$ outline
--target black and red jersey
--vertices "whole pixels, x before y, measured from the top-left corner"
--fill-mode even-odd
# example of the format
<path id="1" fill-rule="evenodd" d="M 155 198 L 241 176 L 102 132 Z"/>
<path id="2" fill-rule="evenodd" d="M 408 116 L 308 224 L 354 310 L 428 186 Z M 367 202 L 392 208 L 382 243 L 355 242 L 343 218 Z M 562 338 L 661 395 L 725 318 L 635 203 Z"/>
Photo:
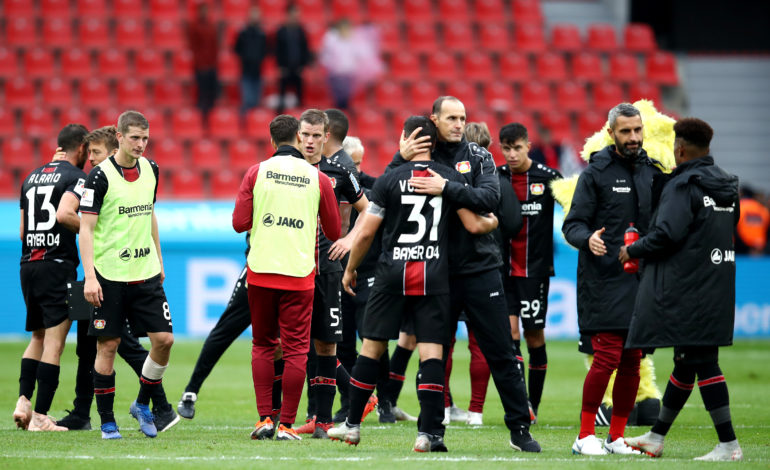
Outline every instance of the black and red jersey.
<path id="1" fill-rule="evenodd" d="M 33 170 L 25 179 L 22 185 L 20 197 L 20 207 L 24 214 L 21 263 L 44 260 L 66 260 L 78 265 L 79 260 L 76 242 L 76 234 L 58 223 L 56 217 L 56 212 L 63 194 L 69 192 L 79 199 L 83 192 L 86 176 L 82 170 L 65 161 L 55 161 Z"/>
<path id="2" fill-rule="evenodd" d="M 379 211 L 383 218 L 380 229 L 382 233 L 382 249 L 376 269 L 373 289 L 390 294 L 417 296 L 444 294 L 448 293 L 449 263 L 449 235 L 448 230 L 450 217 L 455 209 L 441 197 L 415 193 L 407 181 L 413 176 L 431 176 L 427 169 L 432 169 L 450 181 L 462 181 L 461 176 L 452 169 L 433 161 L 405 162 L 377 179 L 371 193 L 372 210 Z"/>
<path id="3" fill-rule="evenodd" d="M 507 165 L 503 165 L 498 168 L 502 179 L 510 182 L 520 203 L 523 226 L 517 235 L 506 243 L 507 258 L 506 269 L 508 275 L 518 277 L 543 277 L 554 276 L 553 241 L 554 198 L 550 188 L 550 181 L 563 177 L 558 171 L 533 161 L 529 169 L 521 173 L 512 173 Z"/>

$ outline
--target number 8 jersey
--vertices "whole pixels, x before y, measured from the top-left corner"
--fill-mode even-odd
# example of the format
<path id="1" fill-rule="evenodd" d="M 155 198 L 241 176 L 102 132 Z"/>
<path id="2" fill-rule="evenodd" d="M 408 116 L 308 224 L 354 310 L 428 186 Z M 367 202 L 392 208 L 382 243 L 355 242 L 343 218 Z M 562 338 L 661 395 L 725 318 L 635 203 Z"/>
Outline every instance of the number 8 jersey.
<path id="1" fill-rule="evenodd" d="M 56 212 L 62 196 L 65 192 L 70 192 L 80 200 L 83 191 L 86 175 L 82 170 L 65 161 L 55 161 L 34 170 L 25 178 L 21 189 L 20 206 L 24 216 L 22 221 L 23 229 L 22 252 L 21 263 L 44 260 L 66 260 L 78 265 L 79 261 L 75 238 L 76 234 L 58 223 L 56 219 Z"/>
<path id="2" fill-rule="evenodd" d="M 448 227 L 449 217 L 456 210 L 444 201 L 442 197 L 415 193 L 408 182 L 411 177 L 429 177 L 428 167 L 448 180 L 463 181 L 455 171 L 434 161 L 407 162 L 377 179 L 372 190 L 369 213 L 382 217 L 382 250 L 375 273 L 374 290 L 391 294 L 418 296 L 448 294 L 449 261 L 448 256 Z"/>

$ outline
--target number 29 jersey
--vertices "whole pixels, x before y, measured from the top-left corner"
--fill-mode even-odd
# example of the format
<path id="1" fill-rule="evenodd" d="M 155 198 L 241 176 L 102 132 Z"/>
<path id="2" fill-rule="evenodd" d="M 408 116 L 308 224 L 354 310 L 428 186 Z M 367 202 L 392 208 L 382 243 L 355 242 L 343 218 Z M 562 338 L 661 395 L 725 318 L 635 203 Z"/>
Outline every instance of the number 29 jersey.
<path id="1" fill-rule="evenodd" d="M 444 294 L 449 293 L 448 284 L 449 271 L 448 235 L 449 217 L 454 209 L 440 197 L 415 193 L 408 182 L 411 177 L 429 176 L 428 167 L 448 180 L 460 181 L 459 176 L 455 171 L 434 161 L 407 162 L 377 178 L 372 190 L 370 211 L 384 218 L 381 225 L 382 237 L 382 251 L 376 268 L 373 289 L 384 293 L 417 296 Z"/>
<path id="2" fill-rule="evenodd" d="M 83 191 L 86 175 L 82 170 L 65 161 L 55 161 L 33 170 L 25 179 L 21 187 L 20 207 L 24 212 L 22 250 L 21 263 L 44 260 L 67 260 L 77 266 L 79 261 L 76 243 L 76 234 L 58 223 L 55 215 L 64 192 L 70 192 L 80 200 Z"/>

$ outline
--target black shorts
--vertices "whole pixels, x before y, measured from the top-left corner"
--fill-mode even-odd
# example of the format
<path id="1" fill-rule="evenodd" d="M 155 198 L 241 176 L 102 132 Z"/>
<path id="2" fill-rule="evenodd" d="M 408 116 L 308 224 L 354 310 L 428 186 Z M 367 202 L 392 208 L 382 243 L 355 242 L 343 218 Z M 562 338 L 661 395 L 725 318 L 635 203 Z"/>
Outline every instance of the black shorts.
<path id="1" fill-rule="evenodd" d="M 684 366 L 696 366 L 705 364 L 718 363 L 718 354 L 719 350 L 718 346 L 678 346 L 674 348 L 674 363 L 683 365 Z"/>
<path id="2" fill-rule="evenodd" d="M 141 336 L 147 333 L 172 332 L 172 321 L 168 302 L 159 275 L 137 283 L 118 282 L 105 279 L 97 272 L 97 277 L 102 289 L 104 298 L 101 307 L 94 307 L 89 328 L 89 335 L 101 337 L 120 337 L 123 333 L 127 319 L 130 326 L 131 332 L 136 336 Z"/>
<path id="3" fill-rule="evenodd" d="M 22 291 L 27 311 L 25 331 L 32 331 L 56 326 L 68 319 L 67 292 L 67 283 L 76 280 L 76 270 L 71 262 L 60 262 L 44 260 L 22 263 L 20 267 L 20 277 Z"/>
<path id="4" fill-rule="evenodd" d="M 342 318 L 340 313 L 341 305 L 341 286 L 342 272 L 333 272 L 316 275 L 311 326 L 311 338 L 330 343 L 336 343 L 342 340 L 343 335 Z"/>
<path id="5" fill-rule="evenodd" d="M 514 315 L 520 317 L 524 330 L 537 330 L 545 328 L 548 303 L 549 281 L 549 277 L 531 278 L 504 276 L 504 283 L 506 302 L 508 307 L 509 315 Z"/>
<path id="6" fill-rule="evenodd" d="M 449 343 L 453 330 L 451 323 L 451 319 L 448 294 L 425 296 L 407 296 L 385 293 L 378 291 L 371 291 L 367 305 L 361 331 L 361 337 L 376 340 L 384 340 L 397 339 L 400 331 L 405 323 L 411 323 L 418 342 L 441 344 L 445 345 Z"/>

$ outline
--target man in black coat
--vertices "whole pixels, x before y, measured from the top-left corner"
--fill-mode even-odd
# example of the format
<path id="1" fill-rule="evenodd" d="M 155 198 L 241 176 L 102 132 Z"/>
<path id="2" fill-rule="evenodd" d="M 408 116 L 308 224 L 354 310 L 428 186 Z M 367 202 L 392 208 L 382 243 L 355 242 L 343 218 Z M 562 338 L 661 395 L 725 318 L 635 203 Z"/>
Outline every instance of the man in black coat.
<path id="1" fill-rule="evenodd" d="M 285 107 L 285 96 L 287 87 L 292 86 L 296 89 L 297 107 L 302 105 L 302 70 L 313 60 L 306 34 L 299 21 L 299 8 L 293 3 L 287 7 L 287 22 L 279 28 L 276 34 L 275 54 L 280 73 L 279 90 L 279 103 L 277 112 L 282 113 Z"/>
<path id="2" fill-rule="evenodd" d="M 569 212 L 566 216 L 562 230 L 567 241 L 580 250 L 577 269 L 578 321 L 581 334 L 590 335 L 595 357 L 584 382 L 580 433 L 572 447 L 574 453 L 588 455 L 636 452 L 626 446 L 622 438 L 628 417 L 633 408 L 639 382 L 640 349 L 623 349 L 638 285 L 638 274 L 626 273 L 614 255 L 623 243 L 624 232 L 633 224 L 643 235 L 651 217 L 651 189 L 653 176 L 661 173 L 643 149 L 643 125 L 640 111 L 631 104 L 622 103 L 610 110 L 608 131 L 615 143 L 592 155 L 588 166 L 580 175 Z M 595 417 L 613 370 L 617 370 L 613 391 L 613 411 L 607 441 L 602 443 L 595 435 Z"/>
<path id="3" fill-rule="evenodd" d="M 674 347 L 674 368 L 665 392 L 659 416 L 651 431 L 639 437 L 625 440 L 628 444 L 654 457 L 662 455 L 664 437 L 694 388 L 696 375 L 704 405 L 710 414 L 718 435 L 719 443 L 714 450 L 696 460 L 718 461 L 742 459 L 742 452 L 735 435 L 731 420 L 728 390 L 718 363 L 718 347 L 732 344 L 733 338 L 736 270 L 734 252 L 733 231 L 739 219 L 738 179 L 715 165 L 708 148 L 714 132 L 706 122 L 695 118 L 685 118 L 675 124 L 674 151 L 677 167 L 664 187 L 648 234 L 628 247 L 620 247 L 619 261 L 624 262 L 632 258 L 643 258 L 645 262 L 626 346 L 633 348 Z"/>
<path id="4" fill-rule="evenodd" d="M 267 41 L 266 36 L 260 25 L 260 10 L 255 7 L 250 10 L 249 23 L 239 32 L 234 45 L 234 52 L 240 58 L 242 75 L 241 80 L 242 103 L 241 110 L 242 114 L 259 105 L 262 87 L 261 70 L 263 61 L 267 53 Z"/>

